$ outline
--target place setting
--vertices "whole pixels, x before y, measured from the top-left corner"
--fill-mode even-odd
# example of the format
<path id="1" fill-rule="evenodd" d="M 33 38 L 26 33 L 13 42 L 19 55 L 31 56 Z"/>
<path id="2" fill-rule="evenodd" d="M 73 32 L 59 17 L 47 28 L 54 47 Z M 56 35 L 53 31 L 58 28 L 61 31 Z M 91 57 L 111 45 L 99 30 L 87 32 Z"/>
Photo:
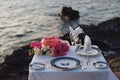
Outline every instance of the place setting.
<path id="1" fill-rule="evenodd" d="M 50 61 L 52 62 L 50 62 L 53 67 L 63 70 L 71 70 L 76 69 L 81 67 L 81 63 L 79 59 L 71 57 L 60 57 L 56 58 L 54 58 L 54 59 Z"/>
<path id="2" fill-rule="evenodd" d="M 76 54 L 78 59 L 81 60 L 82 68 L 83 69 L 92 68 L 90 67 L 100 69 L 104 69 L 108 67 L 108 64 L 106 62 L 100 61 L 93 61 L 97 59 L 94 58 L 96 58 L 101 54 L 101 50 L 97 47 L 99 46 L 92 45 L 90 37 L 87 35 L 86 35 L 84 39 L 84 44 L 82 47 L 81 43 L 77 44 L 75 44 L 75 48 L 74 51 L 75 49 L 75 54 Z"/>
<path id="3" fill-rule="evenodd" d="M 55 58 L 48 61 L 50 62 L 44 63 L 46 64 L 38 62 L 30 64 L 29 67 L 33 70 L 39 70 L 37 71 L 42 70 L 48 69 L 48 67 L 53 68 L 57 70 L 57 69 L 60 70 L 66 70 L 64 71 L 73 70 L 79 68 L 81 68 L 81 61 L 79 59 L 72 57 L 57 57 Z"/>
<path id="4" fill-rule="evenodd" d="M 82 46 L 80 46 L 79 51 L 80 49 L 79 53 L 76 53 L 82 56 L 96 56 L 100 54 L 101 52 L 101 51 L 97 46 L 93 45 L 92 45 L 90 37 L 87 35 L 86 34 L 84 41 L 84 45 Z"/>
<path id="5" fill-rule="evenodd" d="M 69 36 L 71 41 L 72 47 L 74 44 L 75 50 L 75 51 L 78 55 L 85 56 L 95 56 L 100 54 L 101 52 L 101 51 L 98 47 L 94 45 L 95 46 L 92 45 L 90 37 L 87 35 L 86 34 L 84 40 L 84 44 L 83 46 L 81 40 L 78 36 L 78 35 L 83 33 L 85 32 L 81 29 L 83 28 L 77 27 L 74 31 L 72 27 L 69 27 L 70 32 Z"/>

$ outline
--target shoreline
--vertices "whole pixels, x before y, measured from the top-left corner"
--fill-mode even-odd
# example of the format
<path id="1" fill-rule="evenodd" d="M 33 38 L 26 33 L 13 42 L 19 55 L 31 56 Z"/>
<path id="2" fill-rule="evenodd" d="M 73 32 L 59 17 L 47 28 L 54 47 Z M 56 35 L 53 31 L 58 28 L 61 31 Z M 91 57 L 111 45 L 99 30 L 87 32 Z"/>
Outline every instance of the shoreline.
<path id="1" fill-rule="evenodd" d="M 104 56 L 108 63 L 111 59 L 118 57 L 120 57 L 120 54 L 117 53 L 120 53 L 120 41 L 119 43 L 120 39 L 119 37 L 120 33 L 120 18 L 113 18 L 115 19 L 108 20 L 101 23 L 97 25 L 84 25 L 80 24 L 81 28 L 85 31 L 85 33 L 89 35 L 93 41 L 94 44 L 99 45 L 100 49 L 102 49 L 102 52 Z M 28 72 L 28 68 L 29 64 L 31 61 L 33 56 L 29 56 L 28 54 L 29 48 L 30 50 L 29 45 L 24 45 L 26 46 L 23 46 L 13 51 L 13 52 L 10 56 L 6 56 L 5 61 L 4 63 L 0 64 L 0 80 L 22 80 L 22 78 L 26 78 L 23 80 L 27 80 Z M 66 40 L 70 41 L 69 40 L 69 38 L 68 33 L 59 38 Z M 23 76 L 21 77 L 18 76 Z"/>

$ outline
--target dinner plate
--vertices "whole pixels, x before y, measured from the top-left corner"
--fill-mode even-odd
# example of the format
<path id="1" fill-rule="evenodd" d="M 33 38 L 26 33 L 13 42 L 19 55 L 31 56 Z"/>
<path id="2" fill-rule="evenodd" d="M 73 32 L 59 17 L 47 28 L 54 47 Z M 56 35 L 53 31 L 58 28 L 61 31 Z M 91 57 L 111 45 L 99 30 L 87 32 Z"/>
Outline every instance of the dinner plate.
<path id="1" fill-rule="evenodd" d="M 94 63 L 93 63 L 96 68 L 100 69 L 104 69 L 108 67 L 108 64 L 106 62 L 98 61 Z"/>
<path id="2" fill-rule="evenodd" d="M 45 64 L 41 63 L 33 63 L 29 65 L 31 69 L 37 70 L 41 70 L 45 69 Z"/>
<path id="3" fill-rule="evenodd" d="M 80 67 L 80 60 L 77 59 L 72 57 L 60 57 L 56 58 L 52 60 L 51 61 L 51 65 L 57 68 L 64 69 L 62 70 L 67 70 L 74 69 Z"/>
<path id="4" fill-rule="evenodd" d="M 77 54 L 84 56 L 95 56 L 100 54 L 101 52 L 101 50 L 99 48 L 93 47 L 92 46 L 92 50 L 87 53 L 84 51 L 84 47 L 81 47 L 79 53 Z"/>

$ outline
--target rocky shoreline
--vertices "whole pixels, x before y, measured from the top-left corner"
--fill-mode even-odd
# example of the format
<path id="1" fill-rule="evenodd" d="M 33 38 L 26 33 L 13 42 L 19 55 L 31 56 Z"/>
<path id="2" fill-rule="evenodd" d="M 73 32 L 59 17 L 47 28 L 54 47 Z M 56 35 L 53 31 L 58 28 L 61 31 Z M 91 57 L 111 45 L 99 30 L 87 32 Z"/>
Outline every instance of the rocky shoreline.
<path id="1" fill-rule="evenodd" d="M 81 27 L 85 32 L 87 34 L 91 37 L 92 41 L 92 44 L 98 45 L 102 51 L 104 56 L 106 59 L 108 61 L 116 57 L 120 57 L 120 44 L 119 40 L 120 42 L 120 36 L 119 38 L 120 32 L 120 18 L 113 18 L 115 19 L 108 20 L 101 23 L 97 25 L 88 25 L 90 26 L 86 25 L 80 24 Z M 28 52 L 30 48 L 29 49 L 29 45 L 24 45 L 26 46 L 23 46 L 18 49 L 14 50 L 12 55 L 8 56 L 6 56 L 5 61 L 4 63 L 0 64 L 0 80 L 27 80 L 28 72 L 28 68 L 29 64 L 31 61 L 33 56 L 29 56 Z M 69 41 L 69 38 L 68 33 L 63 36 L 59 38 L 63 39 Z"/>

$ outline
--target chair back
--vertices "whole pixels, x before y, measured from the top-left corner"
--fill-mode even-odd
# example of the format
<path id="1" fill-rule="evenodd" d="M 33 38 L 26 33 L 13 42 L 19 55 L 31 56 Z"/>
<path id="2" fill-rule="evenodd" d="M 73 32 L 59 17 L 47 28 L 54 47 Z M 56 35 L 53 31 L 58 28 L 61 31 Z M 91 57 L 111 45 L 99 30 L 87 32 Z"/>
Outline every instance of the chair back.
<path id="1" fill-rule="evenodd" d="M 113 71 L 114 72 L 119 72 L 120 70 L 120 57 L 116 58 L 115 58 L 109 61 L 109 65 L 110 67 Z"/>

